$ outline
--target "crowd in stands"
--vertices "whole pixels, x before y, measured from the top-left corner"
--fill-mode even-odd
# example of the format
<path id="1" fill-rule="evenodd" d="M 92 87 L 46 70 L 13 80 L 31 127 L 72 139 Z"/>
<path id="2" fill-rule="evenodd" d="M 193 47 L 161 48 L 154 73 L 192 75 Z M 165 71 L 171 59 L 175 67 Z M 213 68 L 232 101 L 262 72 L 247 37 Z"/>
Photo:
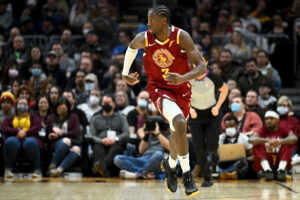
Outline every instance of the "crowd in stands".
<path id="1" fill-rule="evenodd" d="M 140 84 L 133 86 L 128 86 L 121 76 L 125 52 L 133 36 L 140 31 L 147 30 L 147 23 L 141 20 L 134 29 L 122 20 L 127 11 L 121 1 L 113 0 L 36 0 L 16 1 L 0 0 L 0 96 L 1 168 L 5 178 L 13 178 L 15 172 L 24 170 L 17 163 L 29 161 L 33 178 L 44 176 L 59 177 L 66 171 L 79 169 L 84 175 L 110 177 L 119 175 L 123 178 L 157 178 L 161 174 L 160 161 L 167 155 L 169 148 L 169 126 L 149 100 L 149 95 L 146 91 L 147 78 L 143 69 L 142 51 L 140 51 L 131 69 L 140 73 Z M 275 45 L 267 39 L 266 34 L 279 35 L 286 34 L 291 38 L 292 26 L 295 19 L 300 17 L 300 0 L 287 1 L 279 3 L 263 0 L 229 0 L 225 1 L 203 0 L 190 3 L 170 4 L 171 23 L 188 31 L 207 61 L 209 70 L 222 78 L 229 90 L 228 96 L 220 111 L 220 122 L 221 128 L 219 144 L 244 143 L 247 154 L 245 158 L 230 162 L 209 163 L 218 167 L 221 179 L 258 178 L 285 180 L 285 175 L 290 173 L 292 156 L 300 154 L 300 147 L 296 140 L 300 135 L 300 127 L 298 119 L 293 116 L 293 104 L 289 97 L 281 95 L 282 81 L 280 71 L 272 66 L 271 56 Z M 190 151 L 192 168 L 198 166 L 192 145 Z M 46 42 L 39 42 L 38 37 L 44 38 Z"/>

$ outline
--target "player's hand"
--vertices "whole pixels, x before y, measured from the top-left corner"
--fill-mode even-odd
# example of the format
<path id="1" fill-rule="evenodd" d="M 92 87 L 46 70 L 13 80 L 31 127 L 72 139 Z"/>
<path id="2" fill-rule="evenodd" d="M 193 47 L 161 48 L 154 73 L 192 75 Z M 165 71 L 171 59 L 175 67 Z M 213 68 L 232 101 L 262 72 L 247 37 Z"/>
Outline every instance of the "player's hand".
<path id="1" fill-rule="evenodd" d="M 136 72 L 134 73 L 133 73 L 129 75 L 122 75 L 123 80 L 124 80 L 130 85 L 134 85 L 138 83 L 139 83 L 139 79 L 137 78 L 139 78 L 139 74 Z"/>
<path id="2" fill-rule="evenodd" d="M 212 106 L 211 112 L 213 116 L 218 116 L 219 114 L 219 107 L 218 109 L 215 105 L 213 108 Z"/>
<path id="3" fill-rule="evenodd" d="M 167 84 L 172 85 L 178 85 L 182 83 L 186 82 L 184 79 L 183 75 L 181 75 L 177 73 L 171 72 L 169 72 L 165 74 L 166 76 L 167 77 L 163 80 L 167 81 Z"/>

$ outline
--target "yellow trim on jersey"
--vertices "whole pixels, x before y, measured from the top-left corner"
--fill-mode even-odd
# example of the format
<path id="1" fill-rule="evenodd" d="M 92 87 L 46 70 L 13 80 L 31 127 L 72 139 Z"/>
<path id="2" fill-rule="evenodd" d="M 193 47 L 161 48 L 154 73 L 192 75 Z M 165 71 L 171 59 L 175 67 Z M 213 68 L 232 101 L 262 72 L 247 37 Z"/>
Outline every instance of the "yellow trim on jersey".
<path id="1" fill-rule="evenodd" d="M 145 32 L 145 46 L 148 47 L 148 41 L 147 32 Z"/>
<path id="2" fill-rule="evenodd" d="M 169 41 L 169 37 L 168 39 L 161 43 L 161 45 L 164 45 L 168 43 Z"/>
<path id="3" fill-rule="evenodd" d="M 177 38 L 176 42 L 179 46 L 180 40 L 180 35 L 181 29 L 179 29 L 177 33 Z"/>

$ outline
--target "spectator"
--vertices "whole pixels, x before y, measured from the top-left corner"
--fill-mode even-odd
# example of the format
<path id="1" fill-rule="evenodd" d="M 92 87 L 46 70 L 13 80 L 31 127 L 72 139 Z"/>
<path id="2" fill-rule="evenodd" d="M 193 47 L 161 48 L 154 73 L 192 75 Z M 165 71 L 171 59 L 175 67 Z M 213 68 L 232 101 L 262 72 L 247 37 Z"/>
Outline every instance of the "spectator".
<path id="1" fill-rule="evenodd" d="M 101 110 L 100 102 L 101 94 L 99 89 L 92 89 L 89 95 L 88 103 L 83 103 L 78 105 L 77 108 L 83 111 L 84 111 L 85 114 L 87 118 L 88 122 L 90 122 L 93 115 L 99 111 Z"/>
<path id="2" fill-rule="evenodd" d="M 275 112 L 270 110 L 265 113 L 265 125 L 263 128 L 259 129 L 257 133 L 250 137 L 249 142 L 254 145 L 253 150 L 255 158 L 255 162 L 253 166 L 257 174 L 258 178 L 265 178 L 265 180 L 269 181 L 274 179 L 274 173 L 275 171 L 277 180 L 282 181 L 286 181 L 286 166 L 290 164 L 291 161 L 292 149 L 293 148 L 289 147 L 297 142 L 297 137 L 289 130 L 284 127 L 280 126 L 279 121 L 279 115 Z"/>
<path id="3" fill-rule="evenodd" d="M 72 33 L 70 29 L 65 29 L 62 34 L 61 37 L 60 43 L 62 47 L 66 57 L 69 58 L 73 58 L 75 53 L 77 52 L 77 48 L 75 44 L 74 43 L 72 36 Z"/>
<path id="4" fill-rule="evenodd" d="M 276 12 L 275 13 L 272 18 L 272 26 L 271 26 L 269 31 L 268 32 L 272 34 L 272 33 L 275 34 L 283 34 L 287 33 L 287 28 L 288 24 L 284 21 L 282 15 L 280 13 Z"/>
<path id="5" fill-rule="evenodd" d="M 277 99 L 275 96 L 271 95 L 271 87 L 272 87 L 269 83 L 265 82 L 266 83 L 262 83 L 259 87 L 258 105 L 262 108 L 273 109 L 275 109 L 276 105 Z"/>
<path id="6" fill-rule="evenodd" d="M 95 71 L 99 72 L 98 73 L 98 80 L 100 81 L 99 84 L 100 86 L 103 79 L 104 74 L 108 69 L 107 65 L 104 63 L 102 58 L 103 58 L 104 51 L 100 46 L 95 49 L 95 50 L 92 54 L 92 60 Z"/>
<path id="7" fill-rule="evenodd" d="M 225 130 L 225 128 L 224 119 L 229 115 L 234 115 L 238 120 L 238 131 L 244 133 L 242 134 L 251 135 L 257 130 L 260 129 L 263 125 L 263 124 L 260 118 L 255 112 L 247 111 L 246 112 L 245 106 L 245 102 L 243 98 L 239 96 L 236 97 L 234 97 L 230 105 L 231 111 L 231 113 L 228 113 L 223 117 L 221 125 L 222 132 L 226 131 Z"/>
<path id="8" fill-rule="evenodd" d="M 223 9 L 223 10 L 220 11 L 217 19 L 217 23 L 213 30 L 213 34 L 226 35 L 227 35 L 233 31 L 229 20 L 229 13 L 228 11 Z"/>
<path id="9" fill-rule="evenodd" d="M 235 61 L 237 61 L 242 64 L 243 63 L 248 59 L 249 59 L 251 51 L 249 45 L 246 44 L 243 38 L 243 36 L 241 30 L 236 28 L 233 32 L 231 36 L 231 41 L 225 45 L 224 49 L 227 49 L 231 51 L 232 52 L 232 56 Z"/>
<path id="10" fill-rule="evenodd" d="M 80 139 L 78 143 L 78 141 L 74 141 L 72 142 L 76 142 L 77 145 L 83 138 L 83 137 L 86 133 L 86 129 L 89 124 L 89 123 L 85 114 L 82 110 L 78 109 L 75 105 L 75 97 L 74 93 L 69 89 L 64 90 L 64 91 L 62 96 L 69 100 L 70 106 L 70 111 L 78 116 L 80 125 Z"/>
<path id="11" fill-rule="evenodd" d="M 247 92 L 251 89 L 252 89 L 258 92 L 259 88 L 259 86 L 265 83 L 267 83 L 271 86 L 274 85 L 273 81 L 261 73 L 257 68 L 257 63 L 255 59 L 250 59 L 246 61 L 245 65 L 246 73 L 238 79 L 238 85 L 242 92 L 242 95 L 245 96 Z M 276 93 L 275 89 L 276 88 L 272 87 L 272 93 Z"/>
<path id="12" fill-rule="evenodd" d="M 76 114 L 71 113 L 70 103 L 65 97 L 61 97 L 58 101 L 55 111 L 55 113 L 50 115 L 47 120 L 47 127 L 46 129 L 48 138 L 51 142 L 52 147 L 53 151 L 53 155 L 50 166 L 48 168 L 48 172 L 51 177 L 55 177 L 59 176 L 62 172 L 72 166 L 79 158 L 81 154 L 81 149 L 79 146 L 75 145 L 73 141 L 79 140 L 79 120 Z"/>
<path id="13" fill-rule="evenodd" d="M 85 78 L 85 82 L 86 82 L 85 86 L 85 90 L 89 93 L 90 93 L 90 91 L 94 89 L 98 89 L 98 80 L 97 76 L 94 73 L 90 73 L 86 75 Z"/>
<path id="14" fill-rule="evenodd" d="M 132 89 L 128 87 L 127 83 L 122 79 L 118 79 L 120 80 L 117 80 L 116 87 L 116 91 L 115 89 L 116 93 L 118 91 L 123 91 L 127 94 L 129 102 L 129 105 L 136 105 L 135 95 Z"/>
<path id="15" fill-rule="evenodd" d="M 166 135 L 162 133 L 158 128 L 157 124 L 155 130 L 145 130 L 145 135 L 139 145 L 139 154 L 142 156 L 136 157 L 125 155 L 116 155 L 114 159 L 114 163 L 117 167 L 121 169 L 120 172 L 120 178 L 138 178 L 143 177 L 144 179 L 155 178 L 156 174 L 162 173 L 161 171 L 160 164 L 164 157 L 165 150 L 169 151 L 169 141 Z"/>
<path id="16" fill-rule="evenodd" d="M 2 125 L 2 129 L 4 136 L 4 148 L 5 170 L 5 178 L 10 179 L 14 177 L 14 175 L 11 171 L 14 163 L 19 151 L 24 151 L 26 155 L 29 159 L 33 165 L 34 169 L 32 176 L 33 178 L 37 179 L 41 177 L 40 158 L 40 151 L 43 147 L 42 143 L 38 137 L 38 133 L 41 128 L 41 123 L 39 119 L 36 115 L 29 113 L 29 107 L 27 99 L 21 97 L 16 101 L 15 106 L 15 114 L 12 116 L 8 116 L 4 121 Z"/>
<path id="17" fill-rule="evenodd" d="M 257 60 L 258 70 L 264 75 L 271 79 L 275 84 L 275 88 L 277 92 L 280 91 L 281 87 L 281 79 L 279 74 L 277 70 L 273 67 L 269 61 L 269 57 L 267 52 L 263 50 L 259 50 L 257 56 Z"/>
<path id="18" fill-rule="evenodd" d="M 74 93 L 76 101 L 76 105 L 78 105 L 82 103 L 86 103 L 86 101 L 88 97 L 88 89 L 86 85 L 87 85 L 85 79 L 86 75 L 85 71 L 81 70 L 79 70 L 76 72 L 76 76 L 75 81 L 76 87 L 72 89 L 73 94 Z"/>
<path id="19" fill-rule="evenodd" d="M 132 32 L 129 30 L 120 30 L 118 33 L 118 37 L 119 45 L 113 48 L 112 53 L 110 54 L 114 55 L 119 54 L 121 53 L 124 54 L 132 38 Z"/>
<path id="20" fill-rule="evenodd" d="M 12 48 L 7 50 L 5 56 L 6 59 L 9 60 L 14 60 L 16 61 L 18 65 L 20 65 L 26 61 L 28 57 L 27 51 L 24 40 L 24 37 L 20 35 L 18 35 L 13 38 L 12 43 L 13 44 Z"/>
<path id="21" fill-rule="evenodd" d="M 300 135 L 300 125 L 298 119 L 293 116 L 292 106 L 292 102 L 289 97 L 286 96 L 282 96 L 278 99 L 277 104 L 277 109 L 276 109 L 280 116 L 280 125 L 288 129 L 292 130 L 295 135 L 298 136 Z"/>
<path id="22" fill-rule="evenodd" d="M 99 42 L 99 38 L 96 32 L 92 30 L 90 31 L 86 34 L 85 33 L 85 38 L 86 40 L 84 44 L 79 48 L 80 53 L 81 52 L 85 50 L 85 51 L 94 52 L 96 48 L 100 46 Z"/>
<path id="23" fill-rule="evenodd" d="M 17 67 L 17 63 L 14 61 L 9 61 L 5 67 L 2 75 L 1 82 L 1 89 L 2 91 L 6 91 L 11 89 L 11 85 L 14 80 L 18 78 L 19 72 L 18 68 Z"/>
<path id="24" fill-rule="evenodd" d="M 24 85 L 20 85 L 17 92 L 16 98 L 26 98 L 29 106 L 29 109 L 32 110 L 34 109 L 34 95 L 33 90 L 30 86 L 23 84 Z"/>
<path id="25" fill-rule="evenodd" d="M 228 79 L 226 83 L 227 87 L 229 91 L 235 88 L 237 88 L 237 82 L 233 79 Z"/>
<path id="26" fill-rule="evenodd" d="M 42 128 L 42 129 L 46 130 L 46 123 L 47 119 L 50 114 L 50 110 L 49 101 L 47 97 L 48 96 L 42 95 L 38 97 L 36 105 L 36 113 L 39 117 L 41 122 Z"/>
<path id="27" fill-rule="evenodd" d="M 52 50 L 56 52 L 58 56 L 59 63 L 60 69 L 64 70 L 66 73 L 66 77 L 69 78 L 72 72 L 76 70 L 77 68 L 74 60 L 71 58 L 66 57 L 63 49 L 61 44 L 59 43 L 54 43 L 52 46 Z"/>
<path id="28" fill-rule="evenodd" d="M 1 94 L 0 101 L 1 106 L 0 115 L 0 133 L 2 133 L 2 124 L 5 118 L 14 114 L 14 103 L 15 99 L 12 93 L 10 92 L 4 92 Z"/>
<path id="29" fill-rule="evenodd" d="M 222 75 L 222 69 L 220 67 L 219 63 L 215 62 L 214 61 L 211 65 L 211 71 L 221 77 Z"/>
<path id="30" fill-rule="evenodd" d="M 74 29 L 79 29 L 84 23 L 84 22 L 88 21 L 89 13 L 89 11 L 86 2 L 82 0 L 80 0 L 80 1 L 73 5 L 70 12 L 69 18 L 70 26 L 76 28 Z"/>
<path id="31" fill-rule="evenodd" d="M 247 158 L 242 158 L 233 161 L 219 162 L 218 167 L 219 165 L 219 170 L 220 178 L 221 180 L 232 179 L 237 179 L 244 178 L 247 174 L 249 167 L 248 160 L 250 160 L 253 155 L 253 153 L 252 149 L 253 145 L 248 142 L 248 137 L 238 131 L 238 121 L 236 117 L 234 116 L 228 116 L 224 119 L 225 129 L 225 133 L 221 134 L 219 138 L 219 145 L 228 144 L 244 144 L 245 146 L 246 154 Z"/>
<path id="32" fill-rule="evenodd" d="M 116 106 L 116 110 L 118 111 L 122 114 L 126 116 L 128 116 L 126 115 L 136 107 L 132 105 L 129 105 L 129 102 L 128 97 L 125 91 L 121 90 L 120 91 L 116 91 L 115 94 Z"/>
<path id="33" fill-rule="evenodd" d="M 59 60 L 59 58 L 56 52 L 57 51 L 51 51 L 47 53 L 46 64 L 47 65 L 45 71 L 47 76 L 52 76 L 57 82 L 59 86 L 60 86 L 63 90 L 67 82 L 67 79 L 66 74 L 64 70 L 60 69 Z"/>
<path id="34" fill-rule="evenodd" d="M 137 138 L 137 133 L 138 127 L 139 129 L 141 125 L 138 125 L 138 118 L 143 116 L 143 115 L 147 114 L 148 110 L 149 94 L 147 91 L 142 91 L 138 94 L 137 99 L 137 104 L 136 108 L 128 113 L 127 118 L 127 119 L 129 126 L 130 135 L 136 135 L 134 136 L 130 136 L 133 138 Z M 138 138 L 141 139 L 143 138 Z"/>
<path id="35" fill-rule="evenodd" d="M 16 79 L 12 80 L 10 87 L 12 89 L 8 90 L 14 95 L 15 98 L 17 95 L 19 86 L 23 83 L 22 82 L 20 79 Z"/>
<path id="36" fill-rule="evenodd" d="M 116 107 L 114 97 L 107 94 L 103 96 L 101 104 L 102 106 L 102 112 L 100 112 L 93 117 L 90 124 L 90 129 L 92 136 L 93 153 L 92 157 L 93 161 L 93 172 L 95 173 L 99 172 L 103 177 L 109 177 L 111 171 L 109 170 L 113 165 L 113 160 L 116 154 L 122 154 L 125 147 L 125 141 L 129 135 L 129 130 L 127 120 L 120 114 L 114 111 Z"/>
<path id="37" fill-rule="evenodd" d="M 30 73 L 30 69 L 34 63 L 40 63 L 41 67 L 44 67 L 44 60 L 42 50 L 39 46 L 34 45 L 32 48 L 31 46 L 30 55 L 26 61 L 21 65 L 20 70 L 20 75 L 22 79 L 27 80 L 31 78 L 32 73 Z"/>
<path id="38" fill-rule="evenodd" d="M 246 95 L 245 101 L 246 105 L 246 111 L 250 111 L 254 112 L 259 115 L 262 121 L 264 120 L 264 116 L 267 109 L 259 107 L 258 102 L 258 93 L 254 90 L 249 90 Z"/>
<path id="39" fill-rule="evenodd" d="M 13 22 L 13 15 L 12 11 L 7 9 L 8 5 L 9 5 L 9 1 L 1 1 L 0 4 L 0 16 L 1 14 L 0 23 L 0 27 L 4 29 L 4 30 L 8 30 L 12 24 Z"/>
<path id="40" fill-rule="evenodd" d="M 257 6 L 255 10 L 251 12 L 251 15 L 257 19 L 259 20 L 262 25 L 262 26 L 267 22 L 271 20 L 271 18 L 266 14 L 267 10 L 267 4 L 265 0 L 260 0 L 257 2 Z"/>
<path id="41" fill-rule="evenodd" d="M 55 109 L 57 105 L 58 99 L 59 99 L 61 95 L 61 91 L 59 87 L 54 85 L 54 86 L 51 87 L 48 94 L 47 94 L 48 96 L 50 108 L 50 112 L 53 113 L 55 113 Z"/>
<path id="42" fill-rule="evenodd" d="M 239 64 L 234 61 L 233 60 L 231 51 L 229 50 L 223 49 L 225 50 L 222 50 L 220 58 L 220 67 L 222 71 L 221 77 L 225 82 L 229 79 L 233 79 L 237 81 L 238 79 L 242 74 L 243 69 L 240 66 L 239 68 Z"/>
<path id="43" fill-rule="evenodd" d="M 29 69 L 31 74 L 30 79 L 28 82 L 28 85 L 32 88 L 33 88 L 35 96 L 38 97 L 41 93 L 42 85 L 44 81 L 45 81 L 47 77 L 46 76 L 44 72 L 43 74 L 41 63 L 37 62 L 33 62 Z"/>

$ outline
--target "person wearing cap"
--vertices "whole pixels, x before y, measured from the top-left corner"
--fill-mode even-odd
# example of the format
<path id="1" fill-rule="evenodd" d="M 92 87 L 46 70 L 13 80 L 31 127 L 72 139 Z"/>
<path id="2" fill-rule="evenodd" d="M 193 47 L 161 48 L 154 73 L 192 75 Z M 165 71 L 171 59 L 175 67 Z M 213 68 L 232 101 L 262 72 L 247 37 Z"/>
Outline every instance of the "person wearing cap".
<path id="1" fill-rule="evenodd" d="M 103 79 L 104 73 L 108 70 L 108 66 L 102 61 L 102 59 L 105 53 L 101 47 L 99 45 L 94 51 L 93 53 L 92 51 L 92 57 L 91 55 L 92 59 L 93 65 L 94 70 L 97 70 L 98 72 L 98 79 L 101 80 Z"/>
<path id="2" fill-rule="evenodd" d="M 276 108 L 277 98 L 273 95 L 271 93 L 272 89 L 272 85 L 268 82 L 263 82 L 259 85 L 259 89 L 258 104 L 261 108 L 274 109 Z"/>
<path id="3" fill-rule="evenodd" d="M 0 101 L 1 106 L 0 115 L 0 134 L 2 131 L 2 124 L 4 119 L 8 116 L 12 116 L 14 114 L 14 110 L 13 108 L 15 99 L 12 93 L 10 92 L 4 92 L 1 94 Z"/>
<path id="4" fill-rule="evenodd" d="M 88 34 L 85 34 L 85 40 L 86 40 L 84 44 L 79 48 L 80 53 L 81 52 L 85 50 L 90 52 L 94 52 L 95 50 L 99 45 L 99 39 L 98 35 L 95 30 L 91 30 L 86 33 Z"/>
<path id="5" fill-rule="evenodd" d="M 34 103 L 33 99 L 34 97 L 33 87 L 32 89 L 30 86 L 23 84 L 24 85 L 20 85 L 18 89 L 16 98 L 26 98 L 28 102 L 30 110 L 31 109 L 33 109 Z"/>
<path id="6" fill-rule="evenodd" d="M 279 121 L 280 119 L 279 115 L 276 111 L 268 110 L 265 115 L 265 123 L 264 127 L 260 129 L 249 138 L 249 142 L 254 145 L 253 150 L 255 158 L 255 163 L 252 165 L 257 174 L 258 178 L 265 178 L 265 180 L 269 181 L 274 179 L 274 174 L 278 181 L 286 181 L 286 174 L 287 166 L 289 166 L 291 161 L 292 150 L 291 146 L 298 141 L 297 137 L 294 135 L 292 131 L 280 125 Z"/>
<path id="7" fill-rule="evenodd" d="M 51 50 L 53 51 L 48 52 L 46 59 L 46 68 L 45 70 L 46 74 L 48 77 L 51 76 L 56 80 L 59 86 L 63 89 L 65 88 L 67 82 L 66 73 L 64 70 L 60 69 L 59 60 L 58 56 L 56 52 L 56 51 Z"/>

